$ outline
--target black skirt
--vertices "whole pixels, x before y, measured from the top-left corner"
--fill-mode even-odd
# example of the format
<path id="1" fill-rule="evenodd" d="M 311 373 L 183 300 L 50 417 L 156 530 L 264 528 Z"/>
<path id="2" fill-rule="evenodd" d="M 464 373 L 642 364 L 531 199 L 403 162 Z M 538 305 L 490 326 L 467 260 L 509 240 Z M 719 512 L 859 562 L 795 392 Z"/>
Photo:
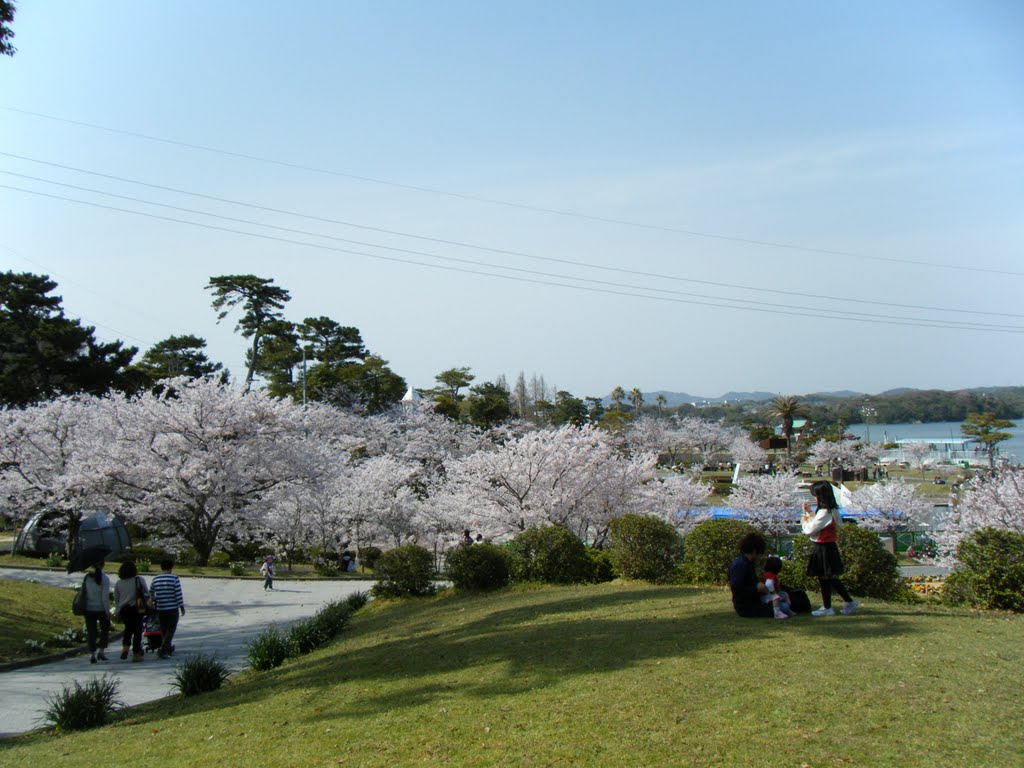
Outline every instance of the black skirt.
<path id="1" fill-rule="evenodd" d="M 844 571 L 844 567 L 837 544 L 833 542 L 819 543 L 815 542 L 809 559 L 806 574 L 813 577 L 829 579 L 841 575 Z"/>

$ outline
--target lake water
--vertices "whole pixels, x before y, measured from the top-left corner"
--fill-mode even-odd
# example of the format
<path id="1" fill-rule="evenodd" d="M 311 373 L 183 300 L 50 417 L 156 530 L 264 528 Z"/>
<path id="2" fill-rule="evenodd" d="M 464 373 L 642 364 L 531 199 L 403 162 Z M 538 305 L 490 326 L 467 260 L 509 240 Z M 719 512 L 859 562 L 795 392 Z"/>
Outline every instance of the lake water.
<path id="1" fill-rule="evenodd" d="M 908 423 L 900 424 L 857 424 L 847 426 L 846 431 L 859 437 L 864 440 L 869 430 L 871 442 L 894 442 L 900 439 L 955 439 L 963 437 L 960 427 L 961 422 L 936 422 L 915 424 Z M 1018 422 L 1019 426 L 1004 430 L 1014 435 L 1010 439 L 998 444 L 999 455 L 1015 464 L 1024 463 L 1024 422 Z"/>

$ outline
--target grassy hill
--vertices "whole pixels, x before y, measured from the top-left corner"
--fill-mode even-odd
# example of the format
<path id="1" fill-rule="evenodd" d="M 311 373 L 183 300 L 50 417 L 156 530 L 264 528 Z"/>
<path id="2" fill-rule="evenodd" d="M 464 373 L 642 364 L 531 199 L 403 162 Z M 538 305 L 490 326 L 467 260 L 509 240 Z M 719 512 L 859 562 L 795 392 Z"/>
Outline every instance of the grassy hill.
<path id="1" fill-rule="evenodd" d="M 826 619 L 742 620 L 732 613 L 726 590 L 612 583 L 598 586 L 515 588 L 491 596 L 442 595 L 434 599 L 373 603 L 359 612 L 339 643 L 269 673 L 241 675 L 218 693 L 145 705 L 111 727 L 73 735 L 38 734 L 0 743 L 0 764 L 7 766 L 80 766 L 89 754 L 107 766 L 464 766 L 889 766 L 1024 765 L 1024 709 L 1019 705 L 1024 673 L 1024 617 L 868 601 L 861 614 Z"/>

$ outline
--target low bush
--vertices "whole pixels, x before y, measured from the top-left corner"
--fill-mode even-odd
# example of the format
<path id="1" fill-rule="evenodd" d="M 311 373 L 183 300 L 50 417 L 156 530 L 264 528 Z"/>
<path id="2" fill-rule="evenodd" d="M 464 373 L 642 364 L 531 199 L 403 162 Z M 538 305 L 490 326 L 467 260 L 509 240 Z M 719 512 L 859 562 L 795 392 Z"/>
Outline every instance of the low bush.
<path id="1" fill-rule="evenodd" d="M 683 551 L 682 538 L 673 526 L 664 521 L 648 515 L 628 514 L 611 520 L 609 526 L 609 553 L 616 572 L 623 578 L 652 582 L 657 582 L 665 580 L 681 560 Z"/>
<path id="2" fill-rule="evenodd" d="M 240 577 L 246 575 L 247 569 L 247 564 L 242 561 L 229 561 L 228 564 L 229 571 L 232 576 Z"/>
<path id="3" fill-rule="evenodd" d="M 738 546 L 741 539 L 755 530 L 751 525 L 741 520 L 727 519 L 712 519 L 699 524 L 685 537 L 683 548 L 683 562 L 676 571 L 677 578 L 685 583 L 722 585 L 727 583 L 729 567 L 738 554 Z"/>
<path id="4" fill-rule="evenodd" d="M 44 720 L 55 726 L 58 731 L 73 731 L 89 729 L 105 725 L 114 711 L 123 705 L 118 696 L 119 682 L 114 678 L 104 675 L 99 678 L 94 678 L 83 685 L 74 680 L 72 686 L 63 685 L 61 691 L 45 698 Z"/>
<path id="5" fill-rule="evenodd" d="M 347 596 L 344 601 L 353 612 L 365 606 L 369 602 L 370 596 L 369 592 L 358 591 Z"/>
<path id="6" fill-rule="evenodd" d="M 509 555 L 505 549 L 491 544 L 476 544 L 468 546 L 459 546 L 449 551 L 446 557 L 446 574 L 457 589 L 468 590 L 490 590 L 506 586 L 510 581 L 509 562 Z"/>
<path id="7" fill-rule="evenodd" d="M 52 642 L 59 647 L 74 647 L 85 643 L 87 639 L 86 633 L 84 629 L 77 627 L 66 629 L 53 637 Z"/>
<path id="8" fill-rule="evenodd" d="M 168 557 L 173 557 L 169 552 L 161 547 L 142 544 L 133 544 L 131 551 L 135 559 L 137 564 L 143 561 L 147 561 L 151 563 L 158 563 Z"/>
<path id="9" fill-rule="evenodd" d="M 944 581 L 942 590 L 943 600 L 955 604 L 968 604 L 975 607 L 1018 612 L 1024 611 L 1024 534 L 991 528 L 984 528 L 977 531 L 959 544 L 956 550 L 957 565 Z"/>
<path id="10" fill-rule="evenodd" d="M 613 581 L 616 577 L 616 573 L 611 556 L 607 550 L 587 547 L 586 552 L 587 556 L 590 561 L 591 571 L 591 580 L 595 583 L 601 583 Z"/>
<path id="11" fill-rule="evenodd" d="M 209 567 L 222 568 L 228 568 L 231 560 L 230 555 L 226 552 L 221 551 L 211 554 L 208 563 Z"/>
<path id="12" fill-rule="evenodd" d="M 436 588 L 433 582 L 433 556 L 428 550 L 417 545 L 410 544 L 384 552 L 377 563 L 375 573 L 379 580 L 372 590 L 373 595 L 379 597 L 393 597 L 422 596 L 434 594 Z"/>
<path id="13" fill-rule="evenodd" d="M 852 595 L 891 600 L 900 599 L 907 590 L 901 578 L 896 558 L 883 547 L 879 534 L 861 526 L 848 524 L 840 527 L 838 545 L 845 569 L 840 579 Z M 807 536 L 800 536 L 794 540 L 789 562 L 785 563 L 780 579 L 786 586 L 815 590 L 819 586 L 816 578 L 805 576 L 807 564 L 813 544 Z"/>
<path id="14" fill-rule="evenodd" d="M 510 555 L 510 568 L 512 579 L 518 582 L 532 581 L 562 584 L 581 583 L 593 581 L 593 565 L 586 548 L 579 538 L 560 525 L 527 529 L 517 536 L 506 546 Z"/>
<path id="15" fill-rule="evenodd" d="M 327 577 L 331 577 L 338 576 L 341 572 L 338 564 L 330 560 L 320 557 L 316 557 L 313 562 L 314 571 L 319 575 Z"/>
<path id="16" fill-rule="evenodd" d="M 230 676 L 230 669 L 222 662 L 213 656 L 200 653 L 189 657 L 175 668 L 172 681 L 172 688 L 176 689 L 184 696 L 190 696 L 212 691 L 219 689 Z"/>
<path id="17" fill-rule="evenodd" d="M 64 558 L 62 554 L 58 552 L 52 552 L 45 557 L 44 564 L 48 567 L 60 567 L 64 565 Z"/>
<path id="18" fill-rule="evenodd" d="M 278 667 L 289 657 L 291 648 L 288 637 L 272 625 L 259 634 L 249 643 L 247 653 L 247 661 L 252 670 L 263 671 Z"/>
<path id="19" fill-rule="evenodd" d="M 357 553 L 357 559 L 361 565 L 371 570 L 375 570 L 377 563 L 384 552 L 379 548 L 371 546 L 367 546 L 359 549 Z"/>

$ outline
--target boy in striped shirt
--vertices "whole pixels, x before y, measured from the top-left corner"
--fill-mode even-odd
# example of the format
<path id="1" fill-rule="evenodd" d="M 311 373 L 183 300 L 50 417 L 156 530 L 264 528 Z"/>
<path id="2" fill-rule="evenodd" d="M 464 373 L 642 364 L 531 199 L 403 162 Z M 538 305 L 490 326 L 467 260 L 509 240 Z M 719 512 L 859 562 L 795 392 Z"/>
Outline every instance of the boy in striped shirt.
<path id="1" fill-rule="evenodd" d="M 171 573 L 174 564 L 172 559 L 166 559 L 161 562 L 161 572 L 152 579 L 150 586 L 150 594 L 157 612 L 162 636 L 162 645 L 158 653 L 159 658 L 166 658 L 172 654 L 174 649 L 173 638 L 177 625 L 180 611 L 181 616 L 185 616 L 185 609 L 180 581 L 177 576 Z"/>

